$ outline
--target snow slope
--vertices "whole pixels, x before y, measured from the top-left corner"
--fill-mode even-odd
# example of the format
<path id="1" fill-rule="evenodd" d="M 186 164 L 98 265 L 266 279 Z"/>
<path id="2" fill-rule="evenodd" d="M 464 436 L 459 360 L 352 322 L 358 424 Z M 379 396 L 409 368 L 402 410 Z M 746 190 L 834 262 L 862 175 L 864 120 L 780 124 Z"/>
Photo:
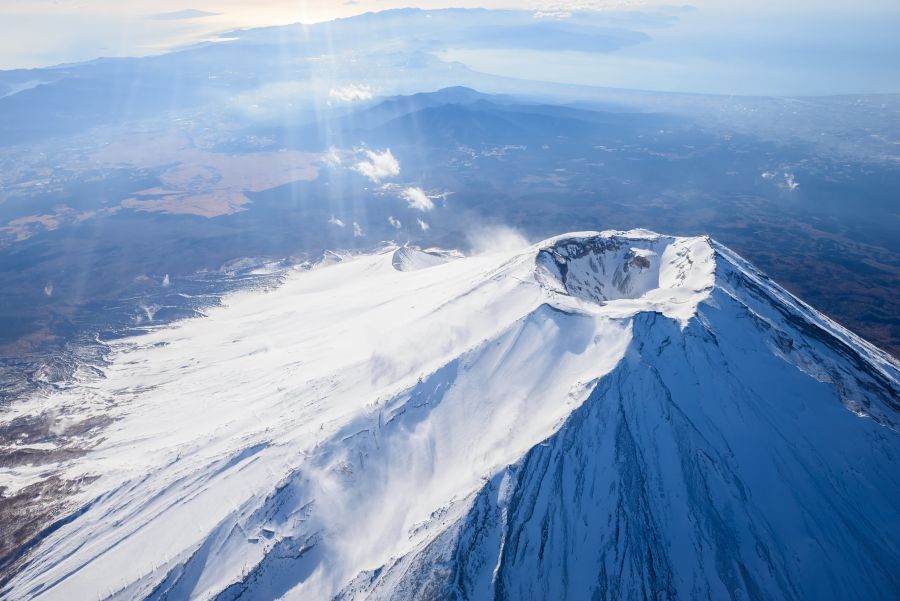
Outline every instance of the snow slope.
<path id="1" fill-rule="evenodd" d="M 105 414 L 115 418 L 90 453 L 60 466 L 68 479 L 85 478 L 72 514 L 44 534 L 2 592 L 14 599 L 270 599 L 583 599 L 587 598 L 888 599 L 900 596 L 900 439 L 897 432 L 900 372 L 893 360 L 790 296 L 725 248 L 705 238 L 675 238 L 638 231 L 568 234 L 525 249 L 470 257 L 393 247 L 299 272 L 275 291 L 239 293 L 207 317 L 117 343 L 105 378 L 22 404 L 22 413 L 52 406 L 64 416 Z M 24 486 L 43 468 L 24 466 L 0 469 L 0 484 Z"/>

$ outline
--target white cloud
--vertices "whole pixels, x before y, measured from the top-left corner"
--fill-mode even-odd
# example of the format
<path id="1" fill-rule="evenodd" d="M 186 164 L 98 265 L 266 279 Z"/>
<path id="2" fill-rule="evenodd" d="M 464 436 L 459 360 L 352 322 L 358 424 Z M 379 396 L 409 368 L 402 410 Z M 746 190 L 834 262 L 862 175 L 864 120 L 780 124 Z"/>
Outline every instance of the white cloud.
<path id="1" fill-rule="evenodd" d="M 422 220 L 417 218 L 417 222 L 420 228 L 423 232 L 428 230 L 430 229 L 430 225 Z"/>
<path id="2" fill-rule="evenodd" d="M 372 181 L 377 182 L 387 178 L 399 175 L 400 171 L 399 163 L 388 148 L 381 153 L 366 149 L 362 151 L 368 159 L 357 162 L 353 168 L 360 173 Z"/>
<path id="3" fill-rule="evenodd" d="M 45 296 L 50 297 L 51 297 L 53 293 L 54 287 L 52 282 L 48 282 L 45 286 L 44 288 L 44 292 Z"/>
<path id="4" fill-rule="evenodd" d="M 329 224 L 334 225 L 340 227 L 345 227 L 345 223 L 341 220 L 333 216 L 331 216 L 331 217 L 328 221 Z"/>
<path id="5" fill-rule="evenodd" d="M 362 237 L 364 236 L 364 232 L 360 225 L 356 222 L 355 221 L 352 223 L 353 229 L 353 233 L 354 237 Z"/>
<path id="6" fill-rule="evenodd" d="M 539 10 L 533 13 L 533 18 L 538 19 L 550 19 L 561 20 L 570 18 L 572 15 L 571 11 L 559 9 L 551 9 L 549 10 Z"/>
<path id="7" fill-rule="evenodd" d="M 330 98 L 343 102 L 355 102 L 367 100 L 373 98 L 373 93 L 371 87 L 367 85 L 350 84 L 345 86 L 330 89 L 329 94 Z"/>
<path id="8" fill-rule="evenodd" d="M 170 285 L 170 278 L 168 273 L 166 273 L 162 281 L 162 287 L 169 287 Z"/>
<path id="9" fill-rule="evenodd" d="M 434 208 L 434 204 L 431 198 L 419 187 L 407 187 L 401 192 L 401 196 L 408 204 L 410 208 L 421 211 L 429 211 Z"/>
<path id="10" fill-rule="evenodd" d="M 402 225 L 401 221 L 391 216 L 388 217 L 388 221 L 395 229 L 399 229 L 403 226 Z"/>

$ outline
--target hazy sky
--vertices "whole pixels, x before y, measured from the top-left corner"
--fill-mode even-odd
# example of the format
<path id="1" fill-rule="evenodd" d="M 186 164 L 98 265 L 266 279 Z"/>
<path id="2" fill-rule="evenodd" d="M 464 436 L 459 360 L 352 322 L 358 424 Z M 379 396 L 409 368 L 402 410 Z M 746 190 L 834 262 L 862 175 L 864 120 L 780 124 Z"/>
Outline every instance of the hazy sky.
<path id="1" fill-rule="evenodd" d="M 201 40 L 217 32 L 233 28 L 299 22 L 314 22 L 376 10 L 407 6 L 434 8 L 450 6 L 520 8 L 541 10 L 612 9 L 652 5 L 644 0 L 279 0 L 123 0 L 0 0 L 0 69 L 40 66 L 91 59 L 100 56 L 142 55 L 156 53 L 178 45 Z M 876 10 L 897 3 L 893 0 L 868 0 L 864 3 L 800 0 L 758 0 L 748 9 L 741 9 L 748 4 L 738 0 L 701 0 L 692 4 L 714 8 L 726 7 L 731 11 L 749 10 L 753 14 L 773 10 L 800 15 L 816 13 L 845 6 L 854 13 Z"/>
<path id="2" fill-rule="evenodd" d="M 672 26 L 647 30 L 650 40 L 607 53 L 555 52 L 491 49 L 452 49 L 441 54 L 443 59 L 459 61 L 481 72 L 545 81 L 658 91 L 746 95 L 805 96 L 900 92 L 900 0 L 895 5 L 878 7 L 872 3 L 855 10 L 838 5 L 811 7 L 788 3 L 762 11 L 758 5 L 750 10 L 723 2 L 701 6 L 696 10 L 674 12 L 679 20 Z"/>
<path id="3" fill-rule="evenodd" d="M 40 66 L 91 59 L 100 56 L 142 55 L 156 53 L 175 46 L 202 40 L 216 32 L 235 28 L 301 22 L 311 23 L 373 11 L 412 6 L 425 8 L 462 7 L 490 7 L 538 9 L 549 7 L 591 8 L 625 6 L 638 2 L 601 2 L 582 0 L 556 2 L 520 0 L 254 0 L 108 0 L 0 0 L 0 69 Z"/>
<path id="4" fill-rule="evenodd" d="M 900 91 L 900 0 L 821 0 L 698 0 L 690 2 L 697 10 L 683 12 L 675 26 L 650 32 L 652 40 L 614 53 L 600 54 L 572 53 L 562 57 L 557 53 L 537 53 L 524 59 L 521 52 L 467 50 L 445 54 L 445 58 L 461 61 L 478 70 L 559 82 L 677 91 L 789 95 Z M 230 29 L 299 22 L 310 23 L 372 11 L 409 6 L 426 8 L 459 7 L 519 8 L 556 13 L 579 10 L 653 9 L 660 3 L 637 0 L 369 0 L 139 0 L 0 0 L 0 69 L 43 66 L 87 60 L 103 56 L 141 56 L 208 39 Z"/>

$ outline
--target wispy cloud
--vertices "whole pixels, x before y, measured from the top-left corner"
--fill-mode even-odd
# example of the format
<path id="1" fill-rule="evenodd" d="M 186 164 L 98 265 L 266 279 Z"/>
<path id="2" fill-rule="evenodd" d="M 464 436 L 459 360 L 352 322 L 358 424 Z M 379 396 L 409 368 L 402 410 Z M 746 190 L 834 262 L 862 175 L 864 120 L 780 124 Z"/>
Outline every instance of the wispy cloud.
<path id="1" fill-rule="evenodd" d="M 426 222 L 422 220 L 417 218 L 416 220 L 418 225 L 423 232 L 428 230 L 430 229 L 430 225 Z"/>
<path id="2" fill-rule="evenodd" d="M 509 226 L 499 225 L 499 226 L 474 227 L 468 232 L 467 237 L 472 254 L 478 255 L 521 250 L 530 244 L 521 232 Z"/>
<path id="3" fill-rule="evenodd" d="M 349 84 L 341 87 L 329 89 L 329 97 L 335 100 L 343 102 L 357 102 L 367 100 L 373 98 L 372 88 L 368 85 Z"/>
<path id="4" fill-rule="evenodd" d="M 329 220 L 328 221 L 329 224 L 334 225 L 340 227 L 345 227 L 345 223 L 341 220 L 335 217 L 336 216 L 331 216 Z"/>
<path id="5" fill-rule="evenodd" d="M 364 236 L 364 232 L 360 224 L 354 221 L 352 224 L 353 228 L 353 233 L 354 237 L 362 237 Z"/>
<path id="6" fill-rule="evenodd" d="M 396 229 L 401 229 L 402 225 L 401 221 L 392 216 L 388 216 L 388 221 L 392 227 L 393 226 Z"/>
<path id="7" fill-rule="evenodd" d="M 392 153 L 390 148 L 381 153 L 366 149 L 362 150 L 366 159 L 356 163 L 353 168 L 373 182 L 379 182 L 384 179 L 397 176 L 400 172 L 400 167 L 399 163 Z"/>
<path id="8" fill-rule="evenodd" d="M 539 10 L 534 12 L 532 16 L 536 19 L 553 19 L 558 20 L 571 18 L 572 14 L 571 11 L 560 9 L 551 9 L 549 10 Z"/>
<path id="9" fill-rule="evenodd" d="M 221 13 L 207 11 L 194 9 L 185 9 L 176 11 L 159 13 L 147 17 L 154 20 L 184 20 L 202 18 L 206 17 L 219 16 Z"/>

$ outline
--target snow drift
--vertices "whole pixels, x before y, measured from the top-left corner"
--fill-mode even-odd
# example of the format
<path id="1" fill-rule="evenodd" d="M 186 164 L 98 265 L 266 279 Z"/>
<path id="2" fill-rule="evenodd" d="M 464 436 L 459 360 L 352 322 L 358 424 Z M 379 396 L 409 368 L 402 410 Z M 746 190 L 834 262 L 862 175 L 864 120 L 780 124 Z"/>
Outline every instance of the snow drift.
<path id="1" fill-rule="evenodd" d="M 525 249 L 470 256 L 393 247 L 299 272 L 277 290 L 236 294 L 208 316 L 118 343 L 104 378 L 23 403 L 20 413 L 51 406 L 62 415 L 107 415 L 114 419 L 89 454 L 56 466 L 68 479 L 84 479 L 71 513 L 39 537 L 1 593 L 15 599 L 270 599 L 583 599 L 587 598 L 886 599 L 900 596 L 900 464 L 900 371 L 893 360 L 788 294 L 727 249 L 706 238 L 678 238 L 639 231 L 567 234 Z M 22 466 L 0 470 L 2 484 L 22 487 L 48 466 Z"/>

